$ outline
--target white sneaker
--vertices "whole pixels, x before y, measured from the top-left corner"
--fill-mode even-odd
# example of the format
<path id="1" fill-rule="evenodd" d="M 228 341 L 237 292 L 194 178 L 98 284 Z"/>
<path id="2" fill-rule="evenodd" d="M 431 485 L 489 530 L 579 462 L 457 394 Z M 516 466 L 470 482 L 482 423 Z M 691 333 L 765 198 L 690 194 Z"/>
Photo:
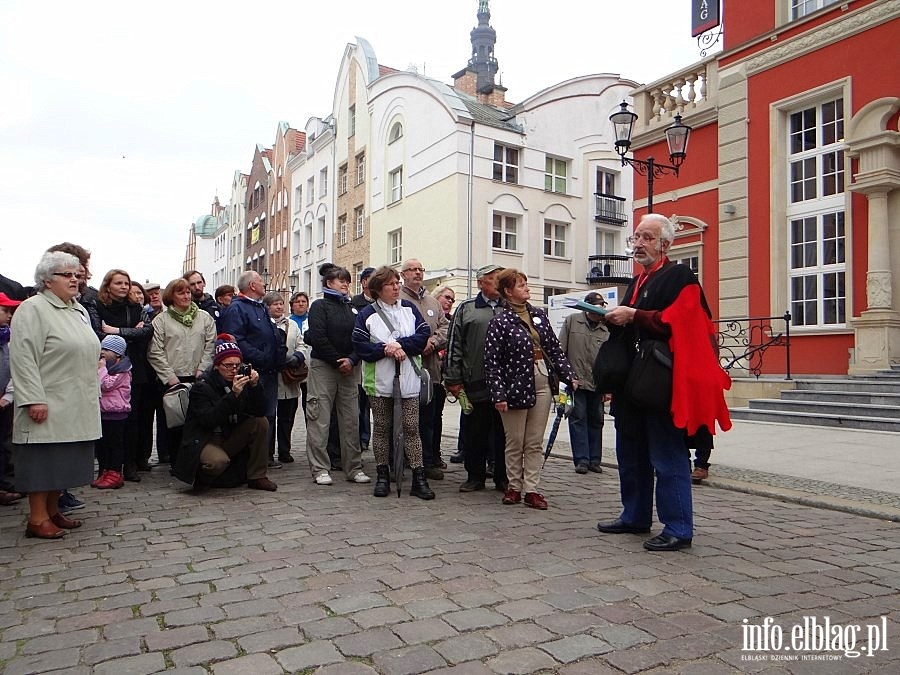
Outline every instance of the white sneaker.
<path id="1" fill-rule="evenodd" d="M 330 475 L 327 471 L 323 471 L 316 475 L 314 480 L 316 484 L 321 485 L 332 485 L 333 481 Z"/>
<path id="2" fill-rule="evenodd" d="M 350 481 L 357 483 L 370 483 L 372 479 L 361 470 L 358 470 L 354 475 L 349 478 Z"/>

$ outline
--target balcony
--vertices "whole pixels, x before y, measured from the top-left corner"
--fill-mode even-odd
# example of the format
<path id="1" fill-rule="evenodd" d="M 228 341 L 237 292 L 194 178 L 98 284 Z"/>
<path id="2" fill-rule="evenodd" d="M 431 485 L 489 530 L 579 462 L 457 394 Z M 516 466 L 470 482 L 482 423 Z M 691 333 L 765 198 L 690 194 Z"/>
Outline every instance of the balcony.
<path id="1" fill-rule="evenodd" d="M 595 221 L 621 226 L 624 226 L 628 219 L 625 210 L 625 198 L 615 195 L 600 193 L 595 193 Z"/>
<path id="2" fill-rule="evenodd" d="M 631 282 L 633 275 L 633 268 L 634 264 L 631 256 L 599 254 L 588 256 L 588 273 L 586 277 L 586 282 L 593 285 L 606 284 L 627 284 Z"/>

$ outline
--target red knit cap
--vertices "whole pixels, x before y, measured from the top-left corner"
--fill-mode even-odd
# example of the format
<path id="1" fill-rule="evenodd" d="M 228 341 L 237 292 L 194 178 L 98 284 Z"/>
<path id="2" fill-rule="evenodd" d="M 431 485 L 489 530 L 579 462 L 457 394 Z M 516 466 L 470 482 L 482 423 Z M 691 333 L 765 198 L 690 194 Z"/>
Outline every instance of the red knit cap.
<path id="1" fill-rule="evenodd" d="M 242 359 L 242 354 L 232 335 L 225 333 L 217 335 L 213 361 L 214 365 L 218 365 L 226 358 L 231 357 L 235 357 Z"/>

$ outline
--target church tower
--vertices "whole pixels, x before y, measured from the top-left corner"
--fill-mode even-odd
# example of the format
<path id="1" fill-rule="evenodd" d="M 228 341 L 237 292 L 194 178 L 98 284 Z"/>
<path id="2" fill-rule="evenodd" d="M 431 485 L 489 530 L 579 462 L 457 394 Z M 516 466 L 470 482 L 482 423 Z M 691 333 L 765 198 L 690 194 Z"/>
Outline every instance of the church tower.
<path id="1" fill-rule="evenodd" d="M 495 83 L 495 77 L 499 69 L 498 63 L 493 51 L 496 41 L 496 32 L 490 24 L 489 0 L 479 0 L 477 16 L 478 24 L 470 33 L 472 52 L 466 68 L 453 75 L 455 88 L 478 98 L 481 102 L 501 106 L 507 105 L 504 98 L 505 88 Z"/>

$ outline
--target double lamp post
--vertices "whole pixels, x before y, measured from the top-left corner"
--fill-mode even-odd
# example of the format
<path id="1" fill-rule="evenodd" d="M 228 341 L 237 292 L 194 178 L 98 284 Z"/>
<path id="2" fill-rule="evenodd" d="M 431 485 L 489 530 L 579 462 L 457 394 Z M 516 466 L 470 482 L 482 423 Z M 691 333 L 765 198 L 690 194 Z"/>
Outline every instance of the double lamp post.
<path id="1" fill-rule="evenodd" d="M 634 124 L 638 118 L 637 114 L 628 110 L 627 103 L 623 101 L 620 110 L 612 114 L 609 118 L 615 128 L 615 148 L 621 158 L 622 166 L 631 165 L 638 174 L 647 176 L 647 213 L 653 213 L 653 187 L 655 178 L 672 172 L 676 177 L 685 158 L 691 127 L 684 125 L 680 114 L 675 115 L 673 124 L 666 129 L 665 133 L 670 153 L 669 158 L 671 164 L 663 164 L 656 162 L 652 156 L 645 160 L 625 157 L 630 147 Z"/>

